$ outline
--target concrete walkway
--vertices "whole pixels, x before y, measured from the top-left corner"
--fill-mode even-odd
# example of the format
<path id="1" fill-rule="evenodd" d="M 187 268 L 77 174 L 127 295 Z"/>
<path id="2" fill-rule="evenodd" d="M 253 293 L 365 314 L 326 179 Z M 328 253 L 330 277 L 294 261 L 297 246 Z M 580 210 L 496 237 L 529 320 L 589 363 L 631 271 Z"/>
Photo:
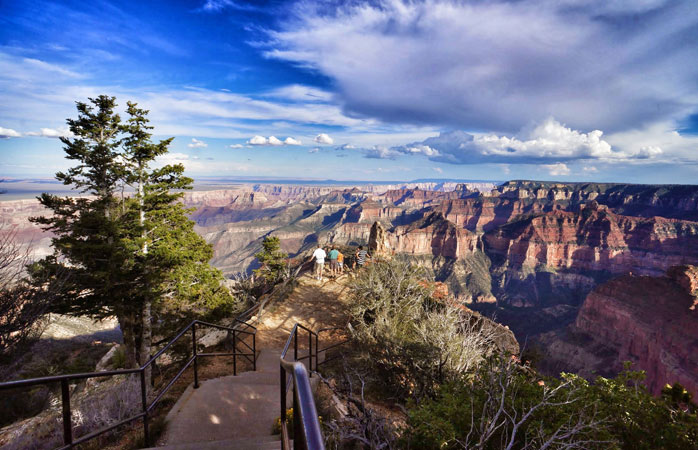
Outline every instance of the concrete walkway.
<path id="1" fill-rule="evenodd" d="M 178 450 L 199 449 L 281 449 L 279 437 L 271 435 L 273 422 L 280 415 L 279 386 L 279 361 L 280 351 L 265 349 L 260 352 L 257 361 L 257 371 L 245 372 L 236 376 L 229 376 L 203 381 L 198 389 L 189 386 L 167 416 L 167 429 L 157 448 Z"/>
<path id="2" fill-rule="evenodd" d="M 346 324 L 346 306 L 344 296 L 344 283 L 335 281 L 319 282 L 308 276 L 303 276 L 293 293 L 272 311 L 263 317 L 258 327 L 257 348 L 262 348 L 257 357 L 257 370 L 203 381 L 197 390 L 190 385 L 167 415 L 166 431 L 154 449 L 201 450 L 236 449 L 245 450 L 282 448 L 279 437 L 271 434 L 273 423 L 280 413 L 280 383 L 279 348 L 285 344 L 294 323 L 299 322 L 313 329 L 331 326 L 342 326 Z M 337 341 L 342 337 L 330 332 L 323 334 L 321 345 L 325 346 Z M 299 357 L 307 354 L 307 336 L 303 331 L 299 340 Z M 290 390 L 287 399 L 287 406 L 291 408 L 292 400 Z M 313 389 L 317 383 L 317 376 L 310 379 Z M 319 357 L 321 362 L 325 356 L 321 353 Z"/>

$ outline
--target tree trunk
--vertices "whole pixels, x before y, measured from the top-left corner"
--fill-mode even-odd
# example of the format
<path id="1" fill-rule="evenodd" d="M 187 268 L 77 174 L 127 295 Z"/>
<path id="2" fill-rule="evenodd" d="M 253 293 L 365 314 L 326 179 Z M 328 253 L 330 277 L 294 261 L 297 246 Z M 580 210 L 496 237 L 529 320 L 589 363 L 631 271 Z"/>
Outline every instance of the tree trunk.
<path id="1" fill-rule="evenodd" d="M 143 305 L 141 317 L 141 334 L 139 355 L 140 359 L 140 366 L 144 365 L 150 358 L 152 339 L 151 310 L 151 302 L 147 299 Z M 152 365 L 145 369 L 146 390 L 151 387 Z"/>
<path id="2" fill-rule="evenodd" d="M 133 317 L 130 313 L 122 313 L 117 317 L 122 331 L 126 368 L 134 368 L 138 367 L 138 361 L 136 355 L 136 347 Z"/>

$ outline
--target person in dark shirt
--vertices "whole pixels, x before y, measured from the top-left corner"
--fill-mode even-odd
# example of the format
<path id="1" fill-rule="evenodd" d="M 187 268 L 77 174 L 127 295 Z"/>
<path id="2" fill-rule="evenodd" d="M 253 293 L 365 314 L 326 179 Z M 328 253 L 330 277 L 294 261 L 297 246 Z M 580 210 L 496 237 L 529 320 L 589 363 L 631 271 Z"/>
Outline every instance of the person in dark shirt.
<path id="1" fill-rule="evenodd" d="M 360 245 L 355 255 L 355 263 L 358 264 L 359 268 L 363 267 L 367 259 L 371 257 L 366 250 L 363 249 L 363 246 Z"/>

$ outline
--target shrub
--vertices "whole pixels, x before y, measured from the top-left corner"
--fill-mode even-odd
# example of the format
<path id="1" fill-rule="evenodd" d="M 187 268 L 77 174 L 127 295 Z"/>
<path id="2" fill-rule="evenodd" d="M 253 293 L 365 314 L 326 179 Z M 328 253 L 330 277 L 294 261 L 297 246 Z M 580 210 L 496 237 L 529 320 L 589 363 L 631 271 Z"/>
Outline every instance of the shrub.
<path id="1" fill-rule="evenodd" d="M 357 358 L 361 364 L 371 368 L 381 391 L 400 400 L 410 397 L 420 398 L 432 394 L 436 384 L 463 373 L 471 372 L 487 353 L 494 349 L 495 332 L 493 328 L 482 327 L 481 320 L 465 313 L 447 301 L 433 300 L 426 273 L 423 269 L 403 261 L 392 260 L 388 261 L 378 261 L 362 270 L 354 281 L 349 285 L 352 297 L 351 318 L 353 338 L 357 341 Z"/>
<path id="2" fill-rule="evenodd" d="M 450 382 L 440 387 L 436 397 L 410 407 L 407 429 L 403 437 L 403 445 L 412 448 L 437 449 L 464 448 L 487 449 L 513 448 L 602 449 L 698 449 L 698 425 L 695 414 L 688 410 L 679 411 L 663 400 L 652 397 L 638 382 L 644 377 L 642 372 L 625 371 L 614 379 L 598 378 L 593 384 L 575 375 L 562 374 L 561 378 L 541 380 L 526 366 L 520 366 L 515 360 L 493 357 L 480 367 L 473 378 Z"/>

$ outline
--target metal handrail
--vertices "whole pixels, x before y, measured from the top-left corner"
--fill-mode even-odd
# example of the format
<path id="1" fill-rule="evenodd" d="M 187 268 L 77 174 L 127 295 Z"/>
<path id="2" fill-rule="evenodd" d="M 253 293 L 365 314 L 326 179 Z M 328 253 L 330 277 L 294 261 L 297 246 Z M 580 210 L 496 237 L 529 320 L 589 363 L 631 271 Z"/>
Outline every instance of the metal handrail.
<path id="1" fill-rule="evenodd" d="M 0 391 L 24 387 L 60 382 L 61 386 L 62 421 L 64 446 L 57 448 L 61 450 L 69 449 L 121 426 L 139 419 L 143 419 L 144 438 L 146 446 L 150 445 L 149 422 L 149 414 L 167 392 L 181 376 L 187 368 L 193 365 L 194 373 L 194 389 L 199 387 L 197 361 L 199 357 L 218 356 L 233 356 L 233 375 L 237 375 L 237 357 L 242 356 L 251 361 L 256 372 L 256 327 L 242 320 L 235 319 L 236 325 L 229 327 L 210 323 L 198 320 L 194 320 L 184 328 L 161 349 L 152 356 L 148 361 L 138 368 L 107 371 L 60 375 L 12 381 L 0 383 Z M 72 418 L 70 402 L 70 381 L 132 374 L 140 374 L 140 380 L 142 412 L 111 425 L 94 431 L 74 440 L 72 433 Z M 192 355 L 171 381 L 157 394 L 152 402 L 148 403 L 145 371 L 165 352 L 189 330 L 191 330 L 192 342 Z M 233 342 L 233 352 L 221 353 L 197 353 L 196 325 L 211 327 L 232 332 Z M 252 353 L 238 352 L 238 334 L 252 337 L 252 347 L 240 339 Z M 254 309 L 258 309 L 260 305 L 256 305 L 238 317 L 249 317 Z M 247 325 L 248 329 L 242 330 L 235 327 L 241 324 Z M 255 331 L 246 331 L 250 329 Z"/>
<path id="2" fill-rule="evenodd" d="M 293 387 L 293 408 L 294 450 L 324 450 L 324 445 L 316 408 L 310 385 L 308 371 L 298 357 L 298 330 L 302 329 L 308 333 L 309 343 L 309 366 L 312 372 L 312 340 L 318 334 L 296 322 L 280 355 L 280 407 L 281 436 L 282 450 L 290 450 L 290 442 L 286 418 L 286 398 L 288 393 L 289 383 L 287 377 L 290 371 Z M 286 361 L 285 358 L 292 341 L 294 342 L 294 361 Z"/>
<path id="3" fill-rule="evenodd" d="M 292 329 L 280 356 L 280 392 L 282 449 L 287 450 L 291 448 L 286 418 L 287 396 L 292 381 L 293 387 L 293 421 L 294 439 L 293 446 L 294 450 L 325 450 L 317 412 L 309 381 L 313 373 L 313 360 L 315 360 L 315 372 L 320 364 L 319 354 L 346 342 L 346 340 L 320 349 L 319 344 L 319 335 L 324 332 L 344 328 L 336 327 L 322 328 L 316 332 L 296 322 Z M 308 333 L 308 355 L 298 357 L 298 337 L 300 329 Z M 284 360 L 293 342 L 293 361 Z M 308 371 L 302 361 L 308 359 Z M 313 339 L 316 341 L 313 349 Z M 291 378 L 287 378 L 290 372 Z"/>

